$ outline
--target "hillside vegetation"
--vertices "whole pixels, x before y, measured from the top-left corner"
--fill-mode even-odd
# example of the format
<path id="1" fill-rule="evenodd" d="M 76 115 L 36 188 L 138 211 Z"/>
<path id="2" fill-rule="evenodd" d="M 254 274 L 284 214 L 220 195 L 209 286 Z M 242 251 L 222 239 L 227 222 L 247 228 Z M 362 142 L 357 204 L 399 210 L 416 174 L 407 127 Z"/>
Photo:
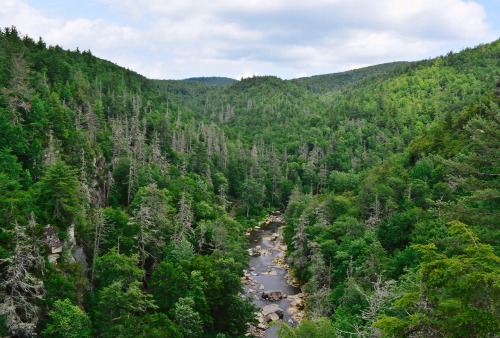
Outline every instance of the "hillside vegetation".
<path id="1" fill-rule="evenodd" d="M 318 94 L 335 92 L 340 91 L 351 84 L 354 84 L 362 80 L 382 74 L 386 75 L 391 72 L 403 71 L 404 66 L 408 64 L 407 62 L 394 62 L 390 63 L 382 64 L 331 74 L 317 75 L 309 77 L 298 78 L 290 81 L 304 87 L 310 91 Z"/>
<path id="2" fill-rule="evenodd" d="M 271 76 L 254 77 L 231 83 L 227 79 L 151 80 L 84 51 L 68 51 L 19 34 L 14 27 L 0 32 L 0 251 L 1 267 L 0 320 L 2 336 L 94 337 L 243 337 L 253 317 L 254 305 L 240 297 L 242 272 L 248 265 L 245 231 L 272 210 L 283 209 L 288 223 L 283 233 L 288 246 L 288 259 L 307 292 L 307 319 L 293 330 L 284 324 L 279 330 L 280 337 L 465 337 L 493 337 L 500 334 L 500 253 L 498 224 L 500 220 L 500 41 L 414 63 L 392 63 L 348 72 L 287 81 Z"/>
<path id="3" fill-rule="evenodd" d="M 189 82 L 196 82 L 205 83 L 213 85 L 221 85 L 223 86 L 231 84 L 237 81 L 237 80 L 231 78 L 223 77 L 193 77 L 195 78 L 190 78 L 182 80 L 182 81 Z"/>

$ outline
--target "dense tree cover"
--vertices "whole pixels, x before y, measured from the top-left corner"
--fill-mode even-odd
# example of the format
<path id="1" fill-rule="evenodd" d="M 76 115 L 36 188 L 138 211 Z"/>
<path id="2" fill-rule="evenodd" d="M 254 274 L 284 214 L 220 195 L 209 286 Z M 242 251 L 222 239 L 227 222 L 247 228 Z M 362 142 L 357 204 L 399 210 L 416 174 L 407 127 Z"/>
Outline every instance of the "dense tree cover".
<path id="1" fill-rule="evenodd" d="M 346 89 L 349 85 L 354 84 L 364 79 L 373 77 L 381 74 L 385 75 L 389 72 L 396 71 L 401 71 L 406 62 L 391 62 L 393 63 L 388 63 L 361 68 L 337 73 L 317 75 L 309 77 L 304 77 L 291 80 L 291 82 L 298 84 L 312 92 L 320 94 L 340 91 Z"/>
<path id="2" fill-rule="evenodd" d="M 0 181 L 2 294 L 0 308 L 3 335 L 25 336 L 84 337 L 92 336 L 113 337 L 161 336 L 176 337 L 244 336 L 254 308 L 238 295 L 242 290 L 240 276 L 248 263 L 245 248 L 244 227 L 228 214 L 231 204 L 220 142 L 223 133 L 174 102 L 182 100 L 155 82 L 94 56 L 88 51 L 67 51 L 21 35 L 12 27 L 0 32 L 0 163 Z"/>
<path id="3" fill-rule="evenodd" d="M 323 194 L 312 195 L 306 191 L 294 190 L 286 209 L 288 223 L 285 233 L 291 261 L 309 293 L 307 304 L 311 321 L 306 321 L 295 330 L 281 329 L 281 337 L 319 337 L 329 332 L 345 337 L 465 337 L 493 337 L 500 333 L 499 311 L 500 297 L 499 243 L 500 201 L 499 189 L 500 127 L 498 63 L 499 42 L 418 64 L 415 69 L 379 84 L 381 88 L 401 84 L 404 79 L 418 81 L 417 75 L 429 72 L 455 74 L 440 85 L 459 90 L 468 90 L 460 78 L 474 74 L 473 67 L 497 69 L 492 76 L 485 73 L 481 77 L 490 90 L 475 88 L 481 95 L 469 92 L 456 101 L 454 94 L 448 97 L 430 123 L 420 120 L 424 128 L 404 143 L 404 147 L 365 170 L 344 172 L 334 170 L 329 173 L 327 187 Z M 399 85 L 386 93 L 393 96 L 392 101 L 406 99 L 409 95 L 398 94 Z M 422 88 L 433 87 L 431 78 L 423 78 Z M 337 96 L 363 94 L 361 88 Z M 369 105 L 362 105 L 358 111 L 364 115 L 370 110 Z M 381 105 L 371 117 L 378 118 L 384 109 Z M 424 95 L 415 102 L 423 106 L 428 99 Z M 466 73 L 461 73 L 466 62 L 470 63 Z M 404 114 L 401 106 L 396 112 Z M 344 103 L 349 107 L 358 103 Z M 429 117 L 414 115 L 418 119 Z M 408 126 L 400 123 L 397 128 Z"/>
<path id="4" fill-rule="evenodd" d="M 296 329 L 280 328 L 282 337 L 391 336 L 491 336 L 499 335 L 499 174 L 499 97 L 500 41 L 417 63 L 384 65 L 347 74 L 287 82 L 272 76 L 248 78 L 223 87 L 197 82 L 150 80 L 92 55 L 89 51 L 67 51 L 21 35 L 13 27 L 0 32 L 0 263 L 2 267 L 0 316 L 4 335 L 93 336 L 243 337 L 254 308 L 240 297 L 242 270 L 248 265 L 244 231 L 269 211 L 285 207 L 288 258 L 306 290 L 308 319 Z"/>
<path id="5" fill-rule="evenodd" d="M 231 78 L 223 77 L 194 77 L 192 78 L 188 78 L 183 80 L 183 81 L 190 82 L 198 82 L 210 84 L 215 85 L 221 85 L 223 86 L 231 84 L 237 81 L 237 80 Z"/>

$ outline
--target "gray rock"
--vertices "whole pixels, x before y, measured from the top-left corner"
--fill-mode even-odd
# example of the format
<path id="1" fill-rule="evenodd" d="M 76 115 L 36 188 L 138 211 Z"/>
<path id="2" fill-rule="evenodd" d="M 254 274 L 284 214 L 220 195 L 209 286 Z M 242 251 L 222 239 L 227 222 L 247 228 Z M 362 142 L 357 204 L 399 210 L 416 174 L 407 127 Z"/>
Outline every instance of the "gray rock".
<path id="1" fill-rule="evenodd" d="M 63 243 L 60 239 L 58 235 L 57 230 L 49 224 L 49 225 L 45 226 L 43 230 L 44 236 L 44 241 L 49 247 L 52 254 L 61 253 L 63 249 Z"/>
<path id="2" fill-rule="evenodd" d="M 252 256 L 256 257 L 261 255 L 261 250 L 262 250 L 260 245 L 257 246 L 253 248 L 249 249 L 249 254 Z"/>
<path id="3" fill-rule="evenodd" d="M 268 323 L 274 321 L 274 322 L 279 321 L 280 317 L 275 313 L 272 313 L 267 316 L 266 315 L 266 320 Z"/>
<path id="4" fill-rule="evenodd" d="M 60 256 L 59 253 L 55 253 L 53 254 L 49 254 L 47 258 L 48 258 L 49 263 L 53 264 L 57 264 L 57 260 L 59 257 Z"/>
<path id="5" fill-rule="evenodd" d="M 88 269 L 88 265 L 86 255 L 83 249 L 83 247 L 76 247 L 76 249 L 73 253 L 73 257 L 75 260 L 75 261 L 80 263 L 84 271 L 87 271 Z"/>
<path id="6" fill-rule="evenodd" d="M 274 304 L 269 304 L 271 305 L 266 305 L 262 310 L 262 315 L 265 317 L 272 313 L 276 313 L 279 317 L 282 317 L 283 315 L 283 311 L 278 305 Z"/>
<path id="7" fill-rule="evenodd" d="M 68 232 L 68 238 L 67 245 L 71 248 L 75 246 L 76 246 L 75 230 L 75 226 L 76 225 L 72 224 L 68 227 L 67 234 Z"/>
<path id="8" fill-rule="evenodd" d="M 268 328 L 267 324 L 263 323 L 259 323 L 257 326 L 258 329 L 262 330 L 266 330 Z"/>
<path id="9" fill-rule="evenodd" d="M 276 290 L 272 290 L 268 291 L 263 291 L 261 295 L 262 299 L 266 299 L 270 301 L 275 301 L 279 300 L 283 298 L 283 295 L 282 291 Z"/>

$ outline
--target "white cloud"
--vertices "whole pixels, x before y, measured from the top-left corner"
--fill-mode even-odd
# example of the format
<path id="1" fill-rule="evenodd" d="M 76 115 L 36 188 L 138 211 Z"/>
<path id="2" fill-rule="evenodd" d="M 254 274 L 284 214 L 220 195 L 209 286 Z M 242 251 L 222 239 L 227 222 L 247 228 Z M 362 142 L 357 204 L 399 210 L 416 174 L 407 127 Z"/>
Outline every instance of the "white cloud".
<path id="1" fill-rule="evenodd" d="M 74 48 L 78 46 L 82 47 L 85 46 L 85 49 L 110 50 L 118 48 L 125 48 L 131 45 L 140 46 L 140 35 L 131 28 L 108 22 L 102 19 L 93 20 L 81 19 L 78 19 L 65 22 L 56 29 L 50 31 L 46 36 L 51 41 L 55 41 L 66 46 L 70 46 Z"/>
<path id="2" fill-rule="evenodd" d="M 404 27 L 404 32 L 412 33 L 415 35 L 423 35 L 427 37 L 432 35 L 462 39 L 467 38 L 476 38 L 488 35 L 488 27 L 485 22 L 486 14 L 482 6 L 473 2 L 467 2 L 456 0 L 442 0 L 438 1 L 410 1 L 402 3 L 395 3 L 393 9 L 387 8 L 391 23 L 397 27 Z"/>
<path id="3" fill-rule="evenodd" d="M 307 77 L 310 75 L 306 72 L 301 72 L 297 73 L 294 77 L 293 75 L 293 78 L 298 78 Z"/>
<path id="4" fill-rule="evenodd" d="M 416 60 L 471 46 L 497 38 L 493 28 L 489 26 L 488 15 L 478 1 L 452 0 L 355 0 L 351 1 L 335 0 L 248 0 L 244 1 L 224 0 L 94 0 L 93 6 L 103 10 L 91 18 L 83 16 L 71 1 L 63 4 L 73 15 L 68 17 L 45 10 L 44 5 L 48 0 L 29 6 L 27 0 L 4 0 L 0 10 L 0 25 L 5 26 L 16 25 L 21 32 L 36 38 L 41 35 L 47 42 L 69 48 L 91 49 L 94 54 L 135 70 L 149 77 L 162 78 L 179 78 L 214 75 L 239 77 L 249 73 L 272 74 L 287 78 L 300 74 L 318 74 L 351 69 L 357 66 L 400 60 Z M 106 16 L 111 11 L 113 16 Z"/>
<path id="5" fill-rule="evenodd" d="M 22 33 L 27 34 L 35 38 L 46 34 L 57 27 L 62 22 L 53 19 L 44 17 L 39 11 L 27 5 L 24 1 L 10 0 L 3 0 L 0 9 L 0 23 L 2 26 L 15 26 L 19 29 L 22 29 Z"/>

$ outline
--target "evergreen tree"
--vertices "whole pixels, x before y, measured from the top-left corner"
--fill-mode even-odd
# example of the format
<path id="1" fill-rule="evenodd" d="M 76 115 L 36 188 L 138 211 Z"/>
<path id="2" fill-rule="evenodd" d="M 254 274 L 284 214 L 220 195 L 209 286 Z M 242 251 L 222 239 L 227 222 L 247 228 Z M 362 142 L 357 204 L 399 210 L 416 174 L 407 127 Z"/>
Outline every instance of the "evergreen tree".
<path id="1" fill-rule="evenodd" d="M 417 249 L 423 254 L 424 258 L 418 269 L 417 281 L 394 303 L 396 307 L 405 309 L 405 314 L 399 317 L 381 316 L 375 325 L 383 329 L 389 335 L 400 337 L 413 335 L 461 337 L 465 333 L 470 336 L 493 336 L 500 332 L 500 322 L 496 305 L 500 300 L 500 290 L 498 282 L 500 259 L 493 251 L 491 246 L 480 243 L 475 234 L 463 223 L 456 221 L 450 223 L 449 231 L 450 235 L 449 239 L 452 246 L 447 252 L 439 252 L 435 244 L 421 245 L 416 245 Z"/>
<path id="2" fill-rule="evenodd" d="M 77 179 L 77 174 L 76 170 L 72 169 L 61 160 L 57 160 L 53 165 L 49 167 L 37 186 L 36 198 L 36 202 L 41 209 L 44 221 L 54 224 L 60 229 L 65 230 L 73 223 L 79 220 L 81 213 L 81 194 L 80 185 Z"/>
<path id="3" fill-rule="evenodd" d="M 95 319 L 95 329 L 102 337 L 112 337 L 123 336 L 132 337 L 136 335 L 135 333 L 138 328 L 134 323 L 150 310 L 155 310 L 157 307 L 151 295 L 145 293 L 140 289 L 141 282 L 133 282 L 127 285 L 123 281 L 119 280 L 103 288 L 98 293 L 98 300 Z"/>
<path id="4" fill-rule="evenodd" d="M 78 307 L 74 305 L 67 299 L 63 300 L 64 301 L 58 300 L 54 303 L 54 309 L 49 314 L 51 320 L 43 332 L 43 335 L 48 337 L 75 338 L 87 338 L 91 337 L 91 323 L 89 317 Z"/>
<path id="5" fill-rule="evenodd" d="M 444 202 L 438 202 L 436 206 L 441 213 L 445 212 L 447 220 L 460 220 L 472 224 L 480 224 L 493 228 L 499 224 L 500 218 L 498 212 L 500 205 L 500 109 L 494 102 L 491 106 L 485 109 L 484 115 L 476 116 L 467 123 L 465 129 L 470 137 L 469 148 L 452 160 L 440 159 L 443 163 L 447 165 L 451 174 L 450 183 L 455 185 L 455 189 L 460 189 L 464 192 L 456 201 Z"/>
<path id="6" fill-rule="evenodd" d="M 178 325 L 181 332 L 185 338 L 192 337 L 194 338 L 201 337 L 203 331 L 202 328 L 202 321 L 200 317 L 199 313 L 194 310 L 195 303 L 193 298 L 188 297 L 184 298 L 180 298 L 175 305 L 174 312 L 175 320 Z"/>

